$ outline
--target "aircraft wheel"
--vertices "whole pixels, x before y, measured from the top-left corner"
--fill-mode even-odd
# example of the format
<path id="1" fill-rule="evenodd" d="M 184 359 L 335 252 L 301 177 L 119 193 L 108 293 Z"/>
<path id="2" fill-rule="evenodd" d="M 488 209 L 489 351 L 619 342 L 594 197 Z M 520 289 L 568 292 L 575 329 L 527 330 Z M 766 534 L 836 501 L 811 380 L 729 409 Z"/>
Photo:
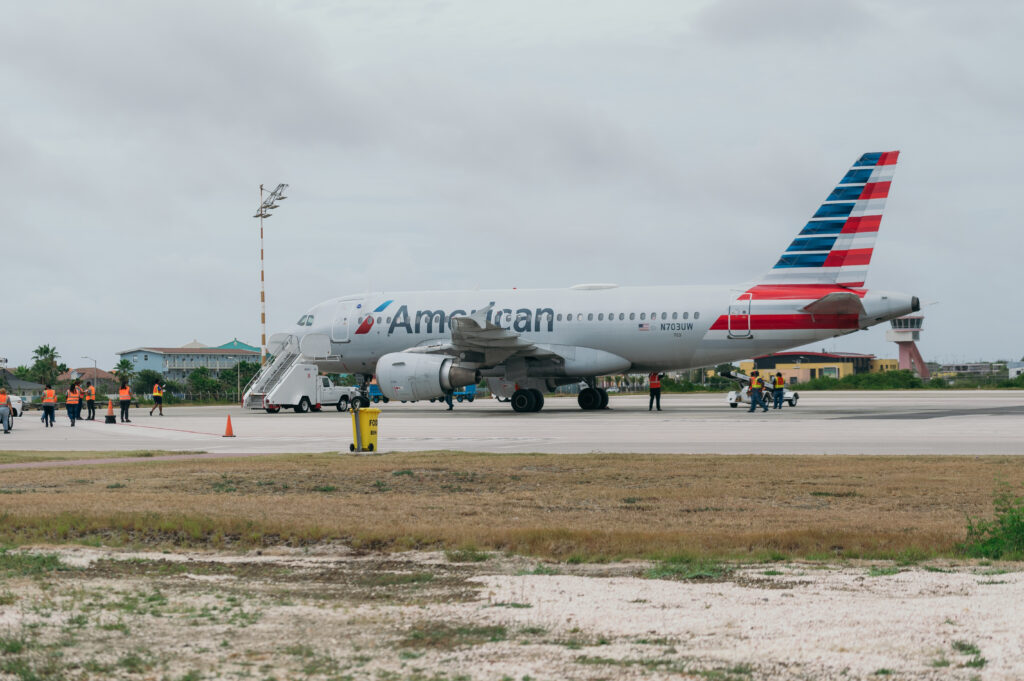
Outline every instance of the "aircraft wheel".
<path id="1" fill-rule="evenodd" d="M 514 392 L 510 400 L 513 410 L 520 413 L 533 411 L 536 403 L 535 395 L 530 391 L 521 389 Z"/>
<path id="2" fill-rule="evenodd" d="M 600 403 L 598 409 L 607 409 L 609 401 L 609 396 L 606 390 L 602 388 L 596 389 L 600 395 Z"/>
<path id="3" fill-rule="evenodd" d="M 533 409 L 530 411 L 536 412 L 540 412 L 544 405 L 544 395 L 539 390 L 535 389 L 530 389 L 530 392 L 533 394 L 535 402 Z"/>
<path id="4" fill-rule="evenodd" d="M 336 408 L 340 412 L 348 410 L 348 396 L 344 395 L 339 398 Z"/>
<path id="5" fill-rule="evenodd" d="M 308 413 L 310 410 L 310 403 L 308 398 L 304 396 L 300 400 L 299 404 L 294 407 L 294 411 L 297 413 Z"/>
<path id="6" fill-rule="evenodd" d="M 600 395 L 597 390 L 588 387 L 580 391 L 578 398 L 578 403 L 581 409 L 586 410 L 594 410 L 599 408 L 600 402 Z"/>

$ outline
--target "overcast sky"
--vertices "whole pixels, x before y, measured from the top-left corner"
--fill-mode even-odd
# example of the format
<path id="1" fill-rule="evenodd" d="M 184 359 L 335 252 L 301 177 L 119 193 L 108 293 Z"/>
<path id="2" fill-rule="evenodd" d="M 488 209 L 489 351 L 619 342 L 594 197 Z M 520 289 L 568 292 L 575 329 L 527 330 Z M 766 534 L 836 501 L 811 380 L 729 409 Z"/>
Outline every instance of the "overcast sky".
<path id="1" fill-rule="evenodd" d="M 5 286 L 0 309 L 0 356 L 25 365 L 38 344 L 54 344 L 69 366 L 113 366 L 119 349 L 259 339 L 258 186 L 288 182 L 288 199 L 265 225 L 268 333 L 283 329 L 323 298 L 369 290 L 554 287 L 597 281 L 631 285 L 735 283 L 756 278 L 771 265 L 851 163 L 864 151 L 902 150 L 867 285 L 915 294 L 928 303 L 920 351 L 933 360 L 1020 359 L 1024 352 L 1020 291 L 1024 240 L 1016 208 L 1024 175 L 1024 4 L 1017 0 L 864 2 L 859 0 L 579 1 L 484 0 L 387 1 L 5 2 L 0 31 L 0 268 Z M 830 350 L 897 355 L 877 328 L 823 344 Z"/>

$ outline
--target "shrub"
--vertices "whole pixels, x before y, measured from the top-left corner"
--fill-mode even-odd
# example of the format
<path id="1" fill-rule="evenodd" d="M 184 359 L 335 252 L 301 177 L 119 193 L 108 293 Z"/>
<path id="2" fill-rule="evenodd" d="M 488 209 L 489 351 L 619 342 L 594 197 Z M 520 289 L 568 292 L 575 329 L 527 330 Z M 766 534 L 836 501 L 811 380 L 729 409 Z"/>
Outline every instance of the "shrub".
<path id="1" fill-rule="evenodd" d="M 998 559 L 1021 559 L 1024 555 L 1024 496 L 1015 496 L 1009 485 L 1002 484 L 993 496 L 995 516 L 992 520 L 974 519 L 968 516 L 967 536 L 963 544 L 958 547 L 965 556 Z"/>

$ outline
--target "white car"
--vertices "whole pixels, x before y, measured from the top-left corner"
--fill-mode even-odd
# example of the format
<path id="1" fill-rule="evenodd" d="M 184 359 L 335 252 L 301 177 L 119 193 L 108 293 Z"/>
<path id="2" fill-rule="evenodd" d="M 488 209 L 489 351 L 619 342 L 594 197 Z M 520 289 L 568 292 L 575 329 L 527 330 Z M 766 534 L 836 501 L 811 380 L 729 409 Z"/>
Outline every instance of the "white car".
<path id="1" fill-rule="evenodd" d="M 20 416 L 23 412 L 23 400 L 20 396 L 10 395 L 9 396 L 12 406 L 12 416 Z"/>

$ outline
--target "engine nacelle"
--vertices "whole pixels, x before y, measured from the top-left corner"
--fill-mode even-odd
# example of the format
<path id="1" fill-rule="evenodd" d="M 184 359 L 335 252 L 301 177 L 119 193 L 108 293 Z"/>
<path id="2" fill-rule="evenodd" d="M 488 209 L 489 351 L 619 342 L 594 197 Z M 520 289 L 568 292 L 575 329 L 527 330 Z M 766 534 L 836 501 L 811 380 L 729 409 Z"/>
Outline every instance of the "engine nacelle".
<path id="1" fill-rule="evenodd" d="M 378 360 L 376 371 L 378 384 L 382 394 L 390 399 L 404 401 L 435 399 L 454 389 L 477 383 L 481 379 L 478 371 L 465 368 L 457 365 L 454 358 L 445 356 L 406 352 L 386 354 Z"/>

